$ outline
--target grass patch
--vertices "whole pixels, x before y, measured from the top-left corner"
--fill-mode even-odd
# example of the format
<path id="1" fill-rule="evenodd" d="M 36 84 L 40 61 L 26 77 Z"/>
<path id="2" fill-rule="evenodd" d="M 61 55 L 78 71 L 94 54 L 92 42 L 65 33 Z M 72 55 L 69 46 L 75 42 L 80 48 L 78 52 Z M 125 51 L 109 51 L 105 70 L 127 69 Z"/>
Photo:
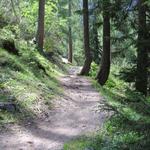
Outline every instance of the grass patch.
<path id="1" fill-rule="evenodd" d="M 47 109 L 51 109 L 51 99 L 62 92 L 62 90 L 57 79 L 63 72 L 58 66 L 58 65 L 53 63 L 45 57 L 41 56 L 35 48 L 30 48 L 26 45 L 21 44 L 19 48 L 20 56 L 16 56 L 11 54 L 4 50 L 5 49 L 0 48 L 0 103 L 7 103 L 5 102 L 14 103 L 16 106 L 15 111 L 10 110 L 0 110 L 0 124 L 3 124 L 12 122 L 16 122 L 24 118 L 29 117 L 34 117 L 45 113 Z"/>
<path id="2" fill-rule="evenodd" d="M 82 136 L 72 141 L 71 141 L 64 145 L 64 150 L 87 150 L 85 149 L 89 150 L 93 150 L 98 147 L 101 148 L 102 144 L 101 146 L 102 139 L 101 134 L 94 134 L 92 135 Z"/>

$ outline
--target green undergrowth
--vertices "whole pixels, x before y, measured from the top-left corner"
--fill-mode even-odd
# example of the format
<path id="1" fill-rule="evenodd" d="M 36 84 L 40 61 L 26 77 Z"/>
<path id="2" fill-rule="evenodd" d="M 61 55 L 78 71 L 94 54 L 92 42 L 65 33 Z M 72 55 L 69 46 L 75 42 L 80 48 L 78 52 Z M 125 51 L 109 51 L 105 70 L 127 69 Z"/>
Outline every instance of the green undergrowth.
<path id="1" fill-rule="evenodd" d="M 79 137 L 77 139 L 73 139 L 75 140 L 69 142 L 64 145 L 64 150 L 93 150 L 97 148 L 97 147 L 101 148 L 102 138 L 101 134 L 93 133 L 95 134 L 91 134 Z"/>
<path id="2" fill-rule="evenodd" d="M 121 80 L 116 77 L 111 73 L 109 79 L 104 87 L 102 87 L 95 81 L 93 81 L 93 85 L 100 93 L 104 98 L 104 105 L 100 105 L 99 108 L 102 111 L 106 111 L 106 112 L 110 111 L 112 113 L 111 118 L 107 119 L 101 131 L 96 133 L 96 135 L 90 135 L 78 138 L 65 144 L 64 150 L 149 150 L 150 146 L 150 97 L 145 97 L 139 93 L 130 88 L 129 84 L 128 84 Z"/>
<path id="3" fill-rule="evenodd" d="M 5 49 L 0 48 L 0 104 L 7 103 L 11 103 L 14 105 L 9 108 L 6 108 L 6 110 L 0 110 L 0 125 L 4 125 L 6 123 L 15 122 L 29 118 L 41 116 L 46 114 L 46 110 L 52 108 L 51 101 L 52 99 L 59 94 L 62 93 L 62 90 L 57 79 L 57 77 L 63 73 L 62 69 L 59 68 L 57 64 L 52 63 L 48 58 L 44 57 L 38 53 L 36 49 L 28 46 L 23 41 L 16 44 L 19 51 L 19 56 L 8 53 Z"/>

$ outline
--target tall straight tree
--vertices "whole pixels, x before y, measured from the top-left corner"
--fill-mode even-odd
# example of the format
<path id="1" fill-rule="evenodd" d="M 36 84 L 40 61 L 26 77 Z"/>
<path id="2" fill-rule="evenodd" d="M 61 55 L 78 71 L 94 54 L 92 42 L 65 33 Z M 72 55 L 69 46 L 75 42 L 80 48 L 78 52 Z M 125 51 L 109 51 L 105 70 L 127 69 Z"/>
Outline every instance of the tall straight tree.
<path id="1" fill-rule="evenodd" d="M 139 0 L 138 9 L 138 26 L 139 24 L 138 33 L 138 40 L 137 57 L 137 70 L 136 83 L 136 87 L 137 91 L 138 91 L 146 95 L 147 93 L 148 77 L 148 52 L 147 48 L 148 48 L 145 44 L 146 40 L 147 42 L 148 35 L 146 21 L 146 9 L 147 7 L 145 2 L 147 1 L 145 0 Z"/>
<path id="2" fill-rule="evenodd" d="M 68 41 L 69 39 L 68 52 L 68 60 L 71 64 L 72 63 L 73 53 L 72 39 L 72 34 L 71 21 L 70 19 L 72 14 L 72 9 L 71 4 L 72 6 L 72 0 L 68 0 L 68 4 L 69 10 L 68 8 L 69 12 L 69 22 L 68 20 L 69 24 L 69 37 Z"/>
<path id="3" fill-rule="evenodd" d="M 39 0 L 39 4 L 38 19 L 38 23 L 37 36 L 37 40 L 36 38 L 37 43 L 37 47 L 40 53 L 43 54 L 43 50 L 44 40 L 44 24 L 45 10 L 45 0 Z"/>
<path id="4" fill-rule="evenodd" d="M 104 85 L 108 78 L 110 70 L 110 52 L 111 54 L 110 47 L 110 14 L 109 10 L 110 6 L 110 0 L 103 0 L 103 49 L 101 62 L 100 67 L 100 69 L 98 73 L 96 78 L 98 81 L 100 85 Z"/>
<path id="5" fill-rule="evenodd" d="M 84 65 L 83 67 L 80 74 L 83 75 L 88 75 L 89 73 L 92 60 L 91 52 L 90 48 L 89 44 L 90 46 L 89 39 L 89 15 L 88 4 L 88 0 L 83 0 L 83 17 L 84 33 L 84 43 L 85 59 Z"/>

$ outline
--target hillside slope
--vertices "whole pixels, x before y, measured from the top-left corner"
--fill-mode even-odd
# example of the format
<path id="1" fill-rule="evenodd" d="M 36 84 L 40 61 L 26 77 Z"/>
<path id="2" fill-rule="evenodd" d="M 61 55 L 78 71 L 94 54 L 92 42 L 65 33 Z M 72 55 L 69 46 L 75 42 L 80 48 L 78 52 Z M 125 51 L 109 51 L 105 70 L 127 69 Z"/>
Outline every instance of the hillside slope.
<path id="1" fill-rule="evenodd" d="M 48 113 L 47 118 L 43 119 L 35 119 L 26 123 L 15 125 L 9 127 L 9 132 L 0 133 L 0 149 L 7 150 L 11 149 L 34 150 L 62 150 L 64 143 L 70 141 L 70 140 L 85 134 L 91 134 L 91 132 L 95 132 L 101 128 L 106 118 L 106 112 L 98 112 L 99 106 L 99 102 L 103 102 L 103 97 L 92 87 L 92 83 L 88 78 L 80 76 L 73 75 L 72 72 L 76 70 L 76 68 L 71 70 L 71 75 L 65 75 L 60 77 L 59 80 L 64 91 L 60 96 L 56 98 L 52 101 L 53 105 L 52 109 L 46 113 Z M 68 149 L 71 150 L 73 149 Z"/>
<path id="2" fill-rule="evenodd" d="M 61 89 L 57 80 L 57 77 L 61 74 L 62 70 L 56 65 L 50 61 L 46 58 L 40 55 L 35 48 L 31 48 L 24 44 L 18 42 L 19 48 L 19 55 L 15 55 L 10 53 L 4 49 L 0 48 L 0 125 L 2 126 L 6 123 L 16 122 L 22 120 L 33 117 L 42 117 L 46 116 L 46 109 L 49 109 L 51 106 L 51 99 L 57 94 L 61 93 Z"/>

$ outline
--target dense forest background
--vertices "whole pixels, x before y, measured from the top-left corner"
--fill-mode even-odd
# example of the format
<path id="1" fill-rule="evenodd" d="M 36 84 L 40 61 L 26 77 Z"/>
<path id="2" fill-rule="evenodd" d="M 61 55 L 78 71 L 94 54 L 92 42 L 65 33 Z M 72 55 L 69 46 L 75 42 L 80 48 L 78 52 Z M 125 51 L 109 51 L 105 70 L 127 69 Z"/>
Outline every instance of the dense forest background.
<path id="1" fill-rule="evenodd" d="M 83 66 L 80 75 L 90 76 L 93 81 L 93 86 L 102 93 L 105 98 L 104 105 L 99 108 L 105 111 L 110 111 L 114 113 L 105 124 L 102 131 L 93 137 L 86 137 L 67 143 L 63 148 L 67 150 L 83 150 L 88 147 L 92 150 L 129 149 L 134 150 L 148 150 L 150 146 L 150 51 L 150 0 L 68 0 L 0 0 L 0 93 L 0 101 L 3 101 L 0 105 L 0 123 L 2 127 L 6 123 L 19 121 L 22 118 L 27 118 L 33 115 L 36 115 L 37 111 L 33 109 L 33 104 L 38 98 L 50 105 L 48 100 L 54 97 L 62 92 L 56 77 L 63 73 L 71 66 Z M 42 96 L 38 96 L 39 90 Z M 29 91 L 35 91 L 30 94 Z M 21 113 L 18 113 L 21 109 Z"/>

